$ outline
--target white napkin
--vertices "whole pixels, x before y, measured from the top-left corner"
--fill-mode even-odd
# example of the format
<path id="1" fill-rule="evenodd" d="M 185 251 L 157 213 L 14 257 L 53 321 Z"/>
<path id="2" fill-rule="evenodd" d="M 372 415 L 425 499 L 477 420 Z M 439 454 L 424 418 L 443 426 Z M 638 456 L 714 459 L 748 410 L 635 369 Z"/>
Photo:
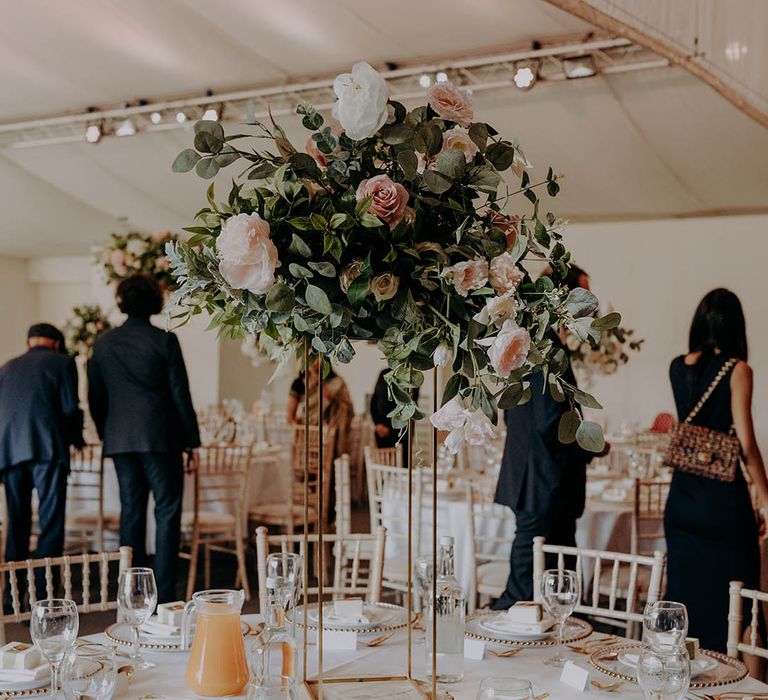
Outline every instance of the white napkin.
<path id="1" fill-rule="evenodd" d="M 157 616 L 153 616 L 139 628 L 140 630 L 146 634 L 151 636 L 166 637 L 178 636 L 182 633 L 180 627 L 166 624 L 159 622 Z"/>
<path id="2" fill-rule="evenodd" d="M 542 617 L 541 621 L 533 623 L 523 623 L 510 620 L 506 613 L 502 613 L 491 621 L 495 630 L 503 632 L 531 634 L 542 634 L 551 629 L 554 624 L 554 620 L 549 614 L 545 613 Z"/>
<path id="3" fill-rule="evenodd" d="M 8 683 L 30 681 L 40 680 L 50 676 L 50 666 L 46 663 L 31 669 L 13 669 L 15 670 L 6 669 L 0 670 L 0 683 Z"/>

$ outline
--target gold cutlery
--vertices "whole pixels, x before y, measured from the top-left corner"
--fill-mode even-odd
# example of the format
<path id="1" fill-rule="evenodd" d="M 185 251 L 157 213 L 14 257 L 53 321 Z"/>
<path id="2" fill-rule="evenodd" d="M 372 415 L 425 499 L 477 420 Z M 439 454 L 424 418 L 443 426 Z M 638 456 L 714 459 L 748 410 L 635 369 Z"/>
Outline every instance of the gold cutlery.
<path id="1" fill-rule="evenodd" d="M 549 692 L 545 692 L 535 696 L 534 700 L 544 700 L 549 697 Z"/>
<path id="2" fill-rule="evenodd" d="M 364 643 L 369 647 L 374 647 L 378 646 L 382 644 L 393 636 L 394 632 L 389 632 L 373 639 Z"/>
<path id="3" fill-rule="evenodd" d="M 612 692 L 617 690 L 624 685 L 623 681 L 619 681 L 607 683 L 594 679 L 591 681 L 591 685 L 597 689 L 608 692 Z"/>
<path id="4" fill-rule="evenodd" d="M 494 656 L 501 658 L 506 658 L 514 656 L 522 651 L 523 647 L 513 647 L 515 648 L 508 649 L 501 651 L 494 649 L 488 649 L 488 653 Z"/>

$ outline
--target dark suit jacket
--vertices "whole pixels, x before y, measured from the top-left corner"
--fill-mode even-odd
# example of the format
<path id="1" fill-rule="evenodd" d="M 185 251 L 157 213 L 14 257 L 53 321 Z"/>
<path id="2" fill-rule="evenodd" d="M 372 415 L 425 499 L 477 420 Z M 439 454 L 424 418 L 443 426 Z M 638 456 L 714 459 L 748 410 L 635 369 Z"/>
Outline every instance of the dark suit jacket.
<path id="1" fill-rule="evenodd" d="M 558 426 L 561 415 L 569 409 L 568 401 L 558 402 L 551 397 L 548 387 L 544 389 L 543 374 L 537 373 L 531 377 L 531 399 L 525 404 L 505 412 L 506 440 L 495 498 L 496 502 L 508 506 L 517 511 L 545 514 L 555 508 L 562 511 L 562 516 L 578 518 L 583 512 L 585 500 L 586 466 L 593 456 L 574 443 L 564 446 L 558 439 Z M 574 375 L 569 367 L 563 378 L 575 386 Z"/>
<path id="2" fill-rule="evenodd" d="M 36 346 L 0 367 L 0 470 L 28 461 L 69 463 L 69 446 L 82 443 L 82 414 L 78 407 L 78 391 L 77 370 L 74 360 L 53 350 Z"/>
<path id="3" fill-rule="evenodd" d="M 147 320 L 131 317 L 120 327 L 103 334 L 96 342 L 88 368 L 90 411 L 104 445 L 104 455 L 132 452 L 155 452 L 172 453 L 199 446 L 200 442 L 198 426 L 190 395 L 187 374 L 177 336 L 153 326 Z"/>

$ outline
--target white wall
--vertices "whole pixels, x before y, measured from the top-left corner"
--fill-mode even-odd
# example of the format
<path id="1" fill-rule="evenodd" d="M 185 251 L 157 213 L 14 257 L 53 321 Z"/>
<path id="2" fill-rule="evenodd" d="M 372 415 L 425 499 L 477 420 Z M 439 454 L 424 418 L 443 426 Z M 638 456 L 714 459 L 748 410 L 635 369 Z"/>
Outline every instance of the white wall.
<path id="1" fill-rule="evenodd" d="M 709 290 L 726 286 L 740 297 L 746 315 L 751 365 L 755 373 L 754 411 L 757 431 L 764 448 L 768 450 L 768 279 L 766 273 L 766 256 L 768 252 L 768 216 L 752 216 L 570 225 L 566 232 L 566 244 L 573 251 L 575 261 L 590 273 L 593 290 L 604 303 L 610 302 L 624 316 L 624 324 L 646 340 L 641 351 L 632 354 L 630 362 L 615 375 L 597 379 L 592 389 L 604 406 L 612 422 L 628 419 L 648 424 L 660 410 L 675 411 L 668 379 L 669 364 L 674 357 L 686 352 L 689 325 L 698 302 Z"/>
<path id="2" fill-rule="evenodd" d="M 0 365 L 25 351 L 26 334 L 29 325 L 41 319 L 37 317 L 36 305 L 37 301 L 36 288 L 30 281 L 27 261 L 20 258 L 0 257 L 0 329 Z"/>

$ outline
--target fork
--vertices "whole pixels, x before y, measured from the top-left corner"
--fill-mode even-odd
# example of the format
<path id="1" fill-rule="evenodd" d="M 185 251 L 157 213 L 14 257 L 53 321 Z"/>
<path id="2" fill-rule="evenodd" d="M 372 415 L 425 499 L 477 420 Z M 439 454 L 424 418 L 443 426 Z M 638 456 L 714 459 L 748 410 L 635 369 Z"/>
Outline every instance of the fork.
<path id="1" fill-rule="evenodd" d="M 488 649 L 488 653 L 494 656 L 501 658 L 506 658 L 514 656 L 522 651 L 523 647 L 519 646 L 501 651 L 494 649 Z"/>
<path id="2" fill-rule="evenodd" d="M 591 680 L 591 685 L 595 688 L 607 692 L 612 692 L 617 690 L 623 686 L 624 682 L 620 681 L 605 683 L 595 679 Z"/>
<path id="3" fill-rule="evenodd" d="M 365 642 L 366 646 L 371 647 L 375 647 L 382 644 L 387 640 L 393 636 L 394 632 L 389 632 L 373 639 L 369 641 Z"/>

